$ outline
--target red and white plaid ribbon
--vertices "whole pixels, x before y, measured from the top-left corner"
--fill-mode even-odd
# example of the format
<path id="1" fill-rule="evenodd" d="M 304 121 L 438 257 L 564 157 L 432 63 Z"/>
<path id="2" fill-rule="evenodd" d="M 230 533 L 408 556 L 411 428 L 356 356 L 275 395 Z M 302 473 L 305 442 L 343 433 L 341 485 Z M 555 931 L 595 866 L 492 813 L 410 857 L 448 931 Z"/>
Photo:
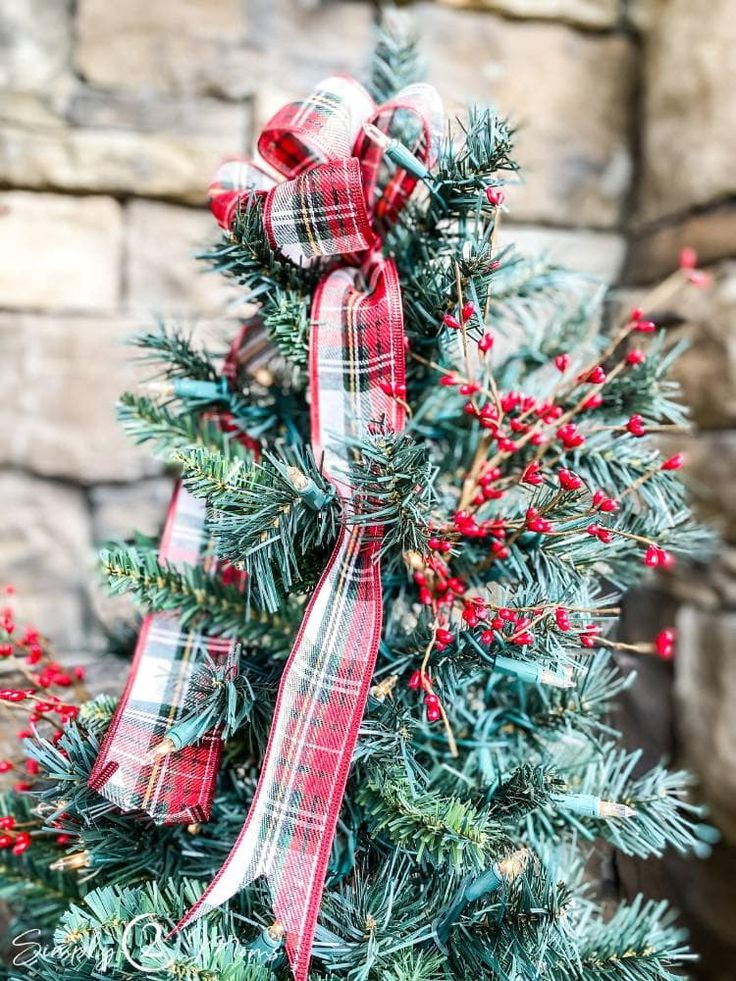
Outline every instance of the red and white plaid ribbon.
<path id="1" fill-rule="evenodd" d="M 89 785 L 124 811 L 142 811 L 159 824 L 189 823 L 208 819 L 222 752 L 222 742 L 217 732 L 209 732 L 201 742 L 157 758 L 151 752 L 201 697 L 194 682 L 206 659 L 235 672 L 240 650 L 233 640 L 207 634 L 184 625 L 176 613 L 155 613 L 143 619 L 126 685 L 89 777 Z M 214 576 L 218 570 L 213 541 L 205 529 L 205 505 L 178 483 L 173 492 L 159 548 L 159 559 L 176 567 L 199 565 Z M 223 375 L 233 379 L 239 370 L 250 372 L 261 363 L 265 334 L 259 321 L 253 319 L 241 328 L 223 367 Z M 217 417 L 223 429 L 230 429 L 226 413 Z"/>
<path id="2" fill-rule="evenodd" d="M 394 261 L 381 255 L 381 240 L 416 185 L 416 177 L 403 170 L 381 172 L 382 150 L 364 134 L 363 124 L 369 121 L 389 135 L 398 122 L 413 121 L 417 139 L 409 149 L 428 167 L 434 161 L 444 121 L 439 96 L 429 85 L 411 85 L 383 107 L 376 107 L 364 89 L 353 78 L 327 78 L 308 99 L 283 107 L 266 126 L 257 145 L 264 160 L 287 179 L 267 189 L 263 171 L 243 160 L 224 163 L 211 188 L 212 209 L 223 226 L 230 227 L 244 198 L 262 193 L 265 228 L 272 245 L 297 262 L 321 256 L 342 256 L 344 263 L 324 276 L 314 296 L 310 342 L 311 436 L 316 458 L 323 455 L 326 474 L 337 487 L 347 516 L 353 506 L 353 489 L 349 484 L 347 438 L 364 436 L 379 418 L 396 431 L 404 427 L 403 405 L 388 393 L 404 390 L 404 337 L 400 289 Z M 229 898 L 260 874 L 268 879 L 276 918 L 285 931 L 285 945 L 296 981 L 307 979 L 315 929 L 334 832 L 376 658 L 383 621 L 379 552 L 381 530 L 344 523 L 335 549 L 307 607 L 301 628 L 283 673 L 264 764 L 247 820 L 227 860 L 197 904 L 184 917 L 177 930 Z"/>

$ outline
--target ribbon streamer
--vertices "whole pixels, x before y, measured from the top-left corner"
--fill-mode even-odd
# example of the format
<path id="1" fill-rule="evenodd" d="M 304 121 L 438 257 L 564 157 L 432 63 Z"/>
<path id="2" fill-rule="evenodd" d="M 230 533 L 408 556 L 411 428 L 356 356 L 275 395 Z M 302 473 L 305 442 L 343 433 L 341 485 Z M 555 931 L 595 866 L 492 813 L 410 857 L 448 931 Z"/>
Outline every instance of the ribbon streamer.
<path id="1" fill-rule="evenodd" d="M 314 295 L 310 341 L 311 437 L 316 459 L 323 455 L 325 472 L 339 491 L 345 519 L 354 508 L 354 491 L 349 481 L 347 439 L 365 436 L 377 420 L 397 431 L 404 427 L 404 409 L 392 394 L 404 391 L 404 339 L 400 289 L 395 263 L 381 254 L 382 239 L 412 192 L 418 177 L 402 169 L 382 171 L 383 147 L 365 135 L 365 122 L 388 134 L 398 124 L 413 123 L 412 151 L 425 167 L 434 161 L 444 119 L 438 94 L 429 85 L 411 85 L 378 109 L 357 81 L 341 76 L 324 80 L 309 98 L 282 108 L 266 126 L 257 144 L 262 158 L 287 179 L 267 189 L 263 170 L 243 160 L 224 163 L 211 188 L 213 212 L 224 227 L 230 227 L 243 200 L 253 193 L 263 195 L 264 228 L 273 246 L 295 261 L 310 261 L 320 256 L 342 256 L 342 263 L 323 276 Z M 225 901 L 260 874 L 267 878 L 278 923 L 285 931 L 285 946 L 296 981 L 306 981 L 315 929 L 333 837 L 375 662 L 383 622 L 379 553 L 382 528 L 343 523 L 338 541 L 305 612 L 302 625 L 282 676 L 270 737 L 258 786 L 243 828 L 231 852 L 207 890 L 177 926 L 178 930 Z"/>
<path id="2" fill-rule="evenodd" d="M 155 613 L 144 617 L 125 688 L 104 738 L 88 782 L 91 787 L 124 811 L 142 811 L 160 825 L 205 821 L 209 816 L 223 745 L 218 733 L 210 732 L 198 743 L 157 758 L 151 754 L 175 724 L 197 704 L 193 681 L 206 659 L 235 672 L 240 649 L 233 640 L 209 635 L 184 626 L 180 617 L 172 613 Z M 159 548 L 159 559 L 177 568 L 199 564 L 213 576 L 217 571 L 213 541 L 205 529 L 206 506 L 177 482 L 173 492 Z M 241 328 L 223 367 L 223 376 L 233 381 L 239 368 L 247 371 L 262 358 L 264 332 L 258 321 L 250 321 Z M 230 429 L 227 414 L 221 413 L 217 418 L 223 429 Z"/>

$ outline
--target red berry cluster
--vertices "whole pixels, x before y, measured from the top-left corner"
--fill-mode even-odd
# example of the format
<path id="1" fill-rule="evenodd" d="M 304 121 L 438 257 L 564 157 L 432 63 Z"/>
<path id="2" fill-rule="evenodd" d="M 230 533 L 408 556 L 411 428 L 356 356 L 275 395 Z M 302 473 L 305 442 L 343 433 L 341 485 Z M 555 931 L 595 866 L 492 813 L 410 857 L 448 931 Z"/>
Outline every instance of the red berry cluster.
<path id="1" fill-rule="evenodd" d="M 64 726 L 78 715 L 78 707 L 49 690 L 55 687 L 64 689 L 78 684 L 84 679 L 84 669 L 78 666 L 67 668 L 52 657 L 40 632 L 34 626 L 27 626 L 21 632 L 16 623 L 13 609 L 9 606 L 2 610 L 0 622 L 0 657 L 14 659 L 27 677 L 33 682 L 33 687 L 5 687 L 0 690 L 0 701 L 9 708 L 16 708 L 24 714 L 26 725 L 16 733 L 19 740 L 34 737 L 36 726 L 44 724 L 51 728 L 45 735 L 55 744 L 62 737 Z M 14 783 L 13 788 L 17 793 L 30 789 L 33 784 L 28 781 L 38 774 L 38 763 L 28 758 L 24 764 L 5 759 L 0 761 L 0 774 L 23 768 L 24 778 Z M 16 592 L 13 587 L 5 587 L 6 596 Z"/>
<path id="2" fill-rule="evenodd" d="M 411 676 L 409 682 L 409 688 L 413 690 L 421 689 L 423 691 L 426 711 L 426 717 L 428 722 L 434 722 L 439 721 L 442 717 L 442 710 L 439 698 L 434 691 L 432 685 L 430 678 L 425 674 L 419 671 L 415 671 Z"/>
<path id="3" fill-rule="evenodd" d="M 602 406 L 616 376 L 640 369 L 650 356 L 644 346 L 629 343 L 637 335 L 652 335 L 658 328 L 641 307 L 631 310 L 598 358 L 588 365 L 576 365 L 572 352 L 559 351 L 551 357 L 557 378 L 548 395 L 497 388 L 489 356 L 495 337 L 486 330 L 485 317 L 473 302 L 463 299 L 459 282 L 456 303 L 443 314 L 439 329 L 463 333 L 467 376 L 459 369 L 442 372 L 441 367 L 416 355 L 419 361 L 440 372 L 439 386 L 453 390 L 464 399 L 462 410 L 480 429 L 480 442 L 471 469 L 462 476 L 456 511 L 445 525 L 439 526 L 428 544 L 428 553 L 411 566 L 420 601 L 433 613 L 433 638 L 421 672 L 413 673 L 409 687 L 424 691 L 429 721 L 442 717 L 425 670 L 430 651 L 446 651 L 458 638 L 457 631 L 479 631 L 480 640 L 488 645 L 498 642 L 520 646 L 532 644 L 537 626 L 573 634 L 583 648 L 610 647 L 671 656 L 675 634 L 664 632 L 653 643 L 635 646 L 608 641 L 597 618 L 612 612 L 578 608 L 573 611 L 552 604 L 536 610 L 497 609 L 472 594 L 465 579 L 452 570 L 458 556 L 472 547 L 476 563 L 478 549 L 487 546 L 486 565 L 509 559 L 517 540 L 523 548 L 535 545 L 527 534 L 579 537 L 583 529 L 606 546 L 619 539 L 635 542 L 644 550 L 644 562 L 648 567 L 669 568 L 675 560 L 661 545 L 627 530 L 622 518 L 622 499 L 660 471 L 675 471 L 684 464 L 681 452 L 662 461 L 616 496 L 605 489 L 586 486 L 584 479 L 568 465 L 566 457 L 585 445 L 589 435 L 603 428 L 620 433 L 622 438 L 640 438 L 659 428 L 636 413 L 619 425 L 598 425 L 590 414 Z M 521 515 L 505 515 L 491 508 L 509 493 L 516 504 L 519 489 L 545 488 L 549 492 L 528 502 Z M 686 250 L 681 256 L 680 271 L 669 278 L 665 293 L 688 281 L 702 286 L 706 278 L 697 276 L 695 253 Z M 472 376 L 473 362 L 467 353 L 468 327 L 472 328 L 481 367 L 480 379 Z M 498 188 L 488 187 L 485 194 L 491 207 L 499 208 L 504 198 Z M 403 398 L 406 393 L 382 388 L 389 394 Z M 517 462 L 524 448 L 528 451 L 522 463 Z M 578 515 L 570 513 L 580 503 Z"/>

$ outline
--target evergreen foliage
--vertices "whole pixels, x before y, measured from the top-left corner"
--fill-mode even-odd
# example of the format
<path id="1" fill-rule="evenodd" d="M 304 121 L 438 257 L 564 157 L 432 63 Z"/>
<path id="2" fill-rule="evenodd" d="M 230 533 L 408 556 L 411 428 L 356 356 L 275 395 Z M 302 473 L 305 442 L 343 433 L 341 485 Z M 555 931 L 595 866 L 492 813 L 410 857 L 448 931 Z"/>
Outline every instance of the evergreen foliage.
<path id="1" fill-rule="evenodd" d="M 0 811 L 34 825 L 34 846 L 19 856 L 0 850 L 0 895 L 14 906 L 13 934 L 38 928 L 38 942 L 5 971 L 11 981 L 75 981 L 185 978 L 194 981 L 282 981 L 288 974 L 261 884 L 249 885 L 235 900 L 170 940 L 165 935 L 220 866 L 242 823 L 257 781 L 281 671 L 308 599 L 344 520 L 386 529 L 381 545 L 385 614 L 379 659 L 335 840 L 315 948 L 314 979 L 350 981 L 651 981 L 676 978 L 692 955 L 667 906 L 638 897 L 609 917 L 584 875 L 587 861 L 604 845 L 643 859 L 672 846 L 684 853 L 705 848 L 699 812 L 687 801 L 688 777 L 659 765 L 642 774 L 639 753 L 622 749 L 609 713 L 616 696 L 635 679 L 616 664 L 615 624 L 620 596 L 652 567 L 703 552 L 709 537 L 692 522 L 683 488 L 651 436 L 688 422 L 668 371 L 679 350 L 657 336 L 638 365 L 626 355 L 647 310 L 608 332 L 601 329 L 602 295 L 590 281 L 502 246 L 497 190 L 516 175 L 511 128 L 488 107 L 475 107 L 449 130 L 428 189 L 419 188 L 385 243 L 399 268 L 404 306 L 410 415 L 405 434 L 391 433 L 379 419 L 369 437 L 351 444 L 349 480 L 361 493 L 348 515 L 308 445 L 308 407 L 304 386 L 311 294 L 324 266 L 298 267 L 270 249 L 257 199 L 240 210 L 233 230 L 203 258 L 240 285 L 244 301 L 259 303 L 263 327 L 287 366 L 268 386 L 240 376 L 233 391 L 202 398 L 124 394 L 118 412 L 127 432 L 179 467 L 187 490 L 207 502 L 208 522 L 225 567 L 246 575 L 243 583 L 160 561 L 154 541 L 114 545 L 102 552 L 102 571 L 113 593 L 128 592 L 145 611 L 178 611 L 185 623 L 238 640 L 241 661 L 234 677 L 205 662 L 195 683 L 202 698 L 181 723 L 183 742 L 194 742 L 215 726 L 224 730 L 226 751 L 209 823 L 168 829 L 119 812 L 86 786 L 113 704 L 108 698 L 87 702 L 56 743 L 40 734 L 28 740 L 28 754 L 41 767 L 34 800 L 16 791 L 2 796 Z M 218 356 L 164 325 L 136 340 L 139 354 L 164 380 L 218 381 Z M 416 42 L 401 23 L 391 21 L 379 35 L 369 82 L 376 99 L 387 99 L 420 72 Z M 66 869 L 45 841 L 60 832 L 68 836 Z M 633 646 L 643 657 L 655 652 L 650 642 Z"/>

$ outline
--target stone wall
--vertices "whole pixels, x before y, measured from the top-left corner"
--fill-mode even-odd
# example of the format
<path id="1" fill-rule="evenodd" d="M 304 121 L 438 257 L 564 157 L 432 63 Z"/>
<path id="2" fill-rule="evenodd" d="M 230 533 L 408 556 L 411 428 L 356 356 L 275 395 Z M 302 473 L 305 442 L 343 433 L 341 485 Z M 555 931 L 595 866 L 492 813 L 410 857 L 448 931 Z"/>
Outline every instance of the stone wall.
<path id="1" fill-rule="evenodd" d="M 232 294 L 222 282 L 197 272 L 191 255 L 213 235 L 203 201 L 209 177 L 221 156 L 246 150 L 253 132 L 278 104 L 332 71 L 357 71 L 365 62 L 372 16 L 368 3 L 260 0 L 3 0 L 0 13 L 0 360 L 0 580 L 16 583 L 23 610 L 78 660 L 91 657 L 123 607 L 102 599 L 95 585 L 94 546 L 109 536 L 156 529 L 164 511 L 170 479 L 116 430 L 114 398 L 134 377 L 122 341 L 161 314 L 226 338 Z M 626 630 L 640 638 L 676 614 L 682 636 L 676 668 L 654 663 L 624 713 L 630 737 L 692 765 L 729 841 L 736 842 L 736 722 L 731 707 L 736 681 L 733 658 L 736 612 L 736 507 L 730 484 L 736 469 L 736 270 L 736 170 L 733 165 L 736 21 L 731 0 L 452 0 L 415 5 L 432 76 L 453 108 L 472 98 L 491 99 L 520 125 L 518 152 L 527 184 L 513 193 L 507 234 L 635 293 L 674 267 L 680 246 L 693 244 L 715 275 L 714 290 L 689 295 L 661 312 L 669 328 L 694 340 L 679 370 L 702 431 L 690 448 L 690 478 L 705 513 L 720 516 L 726 541 L 714 566 L 688 579 L 659 584 L 650 596 L 632 599 Z M 700 976 L 716 981 L 733 976 L 734 915 L 724 898 L 734 853 L 723 845 L 712 862 L 692 868 L 620 866 L 624 890 L 642 883 L 671 894 L 686 912 L 706 957 Z"/>

